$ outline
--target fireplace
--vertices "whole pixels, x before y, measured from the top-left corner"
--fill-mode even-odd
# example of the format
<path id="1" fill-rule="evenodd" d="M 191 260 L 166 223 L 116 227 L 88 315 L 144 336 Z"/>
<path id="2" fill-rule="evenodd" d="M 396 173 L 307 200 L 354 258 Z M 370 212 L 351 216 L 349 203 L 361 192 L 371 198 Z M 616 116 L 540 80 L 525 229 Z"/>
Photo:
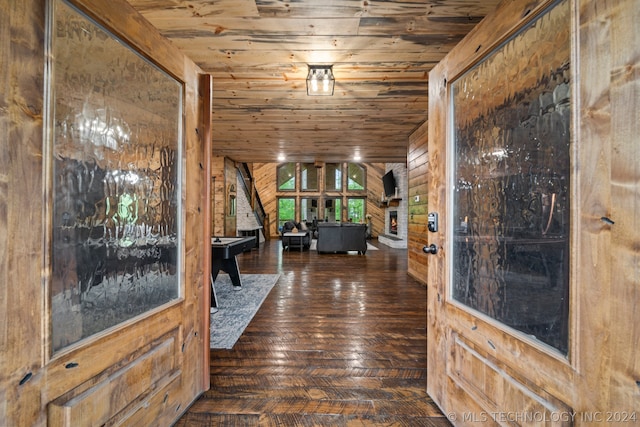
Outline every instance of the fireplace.
<path id="1" fill-rule="evenodd" d="M 389 211 L 389 228 L 388 233 L 393 235 L 397 235 L 398 233 L 398 211 Z"/>

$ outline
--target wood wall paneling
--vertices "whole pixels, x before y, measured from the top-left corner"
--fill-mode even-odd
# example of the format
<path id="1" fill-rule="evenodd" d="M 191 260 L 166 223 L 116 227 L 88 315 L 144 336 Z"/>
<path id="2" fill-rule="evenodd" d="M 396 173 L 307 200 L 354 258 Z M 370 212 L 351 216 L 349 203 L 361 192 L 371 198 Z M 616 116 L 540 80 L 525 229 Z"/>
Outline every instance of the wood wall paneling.
<path id="1" fill-rule="evenodd" d="M 422 251 L 423 247 L 428 244 L 427 218 L 428 210 L 428 193 L 429 171 L 428 146 L 428 123 L 424 122 L 409 138 L 408 159 L 408 195 L 409 199 L 408 238 L 408 274 L 425 284 L 427 280 L 427 268 L 429 256 Z"/>
<path id="2" fill-rule="evenodd" d="M 224 179 L 225 183 L 223 199 L 224 217 L 224 236 L 231 237 L 236 236 L 236 226 L 237 220 L 236 210 L 231 210 L 231 197 L 237 197 L 238 186 L 237 183 L 237 170 L 235 162 L 228 158 L 225 158 L 224 165 Z M 237 199 L 235 207 L 237 210 Z"/>
<path id="3" fill-rule="evenodd" d="M 238 192 L 237 178 L 237 170 L 236 163 L 232 160 L 226 157 L 218 156 L 212 156 L 211 180 L 212 184 L 211 203 L 212 207 L 211 230 L 212 236 L 221 236 L 232 237 L 236 236 L 236 213 L 231 213 L 229 200 L 231 188 L 233 186 L 234 195 Z"/>
<path id="4" fill-rule="evenodd" d="M 225 158 L 220 156 L 213 155 L 211 158 L 211 214 L 211 236 L 225 236 L 225 190 L 226 186 L 225 163 Z"/>
<path id="5" fill-rule="evenodd" d="M 383 192 L 382 176 L 386 173 L 386 168 L 384 163 L 370 163 L 365 165 L 367 166 L 367 213 L 371 215 L 372 229 L 372 236 L 376 237 L 381 234 L 385 234 L 385 209 L 380 207 L 380 197 Z"/>
<path id="6" fill-rule="evenodd" d="M 271 163 L 253 163 L 252 166 L 254 175 L 256 190 L 259 195 L 264 207 L 266 214 L 270 217 L 269 229 L 265 230 L 265 236 L 275 237 L 279 236 L 277 230 L 277 215 L 276 186 L 277 181 L 276 176 L 276 170 L 277 164 Z"/>

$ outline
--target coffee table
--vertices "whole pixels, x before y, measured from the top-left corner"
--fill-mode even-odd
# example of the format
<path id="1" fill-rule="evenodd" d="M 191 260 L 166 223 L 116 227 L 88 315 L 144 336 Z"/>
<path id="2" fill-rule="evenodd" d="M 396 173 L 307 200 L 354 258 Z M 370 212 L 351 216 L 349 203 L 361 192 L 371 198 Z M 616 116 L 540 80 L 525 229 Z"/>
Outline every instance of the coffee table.
<path id="1" fill-rule="evenodd" d="M 309 234 L 305 232 L 285 232 L 282 237 L 287 237 L 290 243 L 285 247 L 288 252 L 292 246 L 298 248 L 302 251 L 304 250 L 304 238 Z"/>

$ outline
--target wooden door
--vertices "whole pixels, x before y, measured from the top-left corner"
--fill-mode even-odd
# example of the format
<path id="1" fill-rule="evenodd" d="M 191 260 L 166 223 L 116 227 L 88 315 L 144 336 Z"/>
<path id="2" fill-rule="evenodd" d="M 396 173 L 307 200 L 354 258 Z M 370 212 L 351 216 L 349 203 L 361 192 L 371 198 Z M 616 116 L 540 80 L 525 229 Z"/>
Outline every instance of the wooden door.
<path id="1" fill-rule="evenodd" d="M 429 234 L 429 244 L 436 245 L 437 253 L 428 255 L 428 392 L 455 425 L 637 425 L 640 414 L 640 377 L 638 293 L 640 289 L 638 211 L 640 169 L 638 136 L 640 79 L 636 70 L 639 51 L 636 22 L 640 14 L 638 1 L 517 1 L 503 2 L 431 72 L 429 82 L 429 157 L 430 169 L 429 210 L 439 213 L 438 231 Z"/>
<path id="2" fill-rule="evenodd" d="M 74 2 L 29 0 L 0 3 L 1 54 L 0 187 L 0 317 L 0 424 L 14 426 L 171 425 L 208 386 L 208 359 L 209 233 L 208 224 L 208 143 L 200 138 L 209 134 L 210 79 L 199 77 L 199 69 L 180 53 L 124 1 L 79 0 Z M 49 47 L 48 27 L 57 38 L 80 43 L 77 48 Z M 68 16 L 60 21 L 48 20 L 64 9 Z M 159 89 L 168 81 L 172 96 Z M 171 139 L 151 147 L 152 139 Z M 83 108 L 75 111 L 72 106 L 79 100 Z M 155 130 L 173 130 L 159 135 Z M 83 114 L 91 123 L 78 119 Z"/>

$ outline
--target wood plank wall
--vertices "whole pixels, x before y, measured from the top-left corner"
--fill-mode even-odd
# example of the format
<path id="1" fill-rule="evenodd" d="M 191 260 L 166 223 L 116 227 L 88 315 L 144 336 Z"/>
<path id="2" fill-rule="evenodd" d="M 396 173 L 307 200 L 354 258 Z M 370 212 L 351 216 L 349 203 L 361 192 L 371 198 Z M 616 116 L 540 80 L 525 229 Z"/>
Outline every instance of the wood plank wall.
<path id="1" fill-rule="evenodd" d="M 211 161 L 211 172 L 212 180 L 211 187 L 212 191 L 211 196 L 211 230 L 212 236 L 236 236 L 236 219 L 235 215 L 229 215 L 228 202 L 229 185 L 233 184 L 237 188 L 237 174 L 235 162 L 228 158 L 220 156 L 212 156 Z"/>
<path id="2" fill-rule="evenodd" d="M 230 198 L 233 193 L 233 197 L 237 197 L 237 170 L 236 163 L 229 158 L 225 158 L 224 169 L 225 183 L 223 200 L 224 218 L 224 236 L 232 237 L 237 235 L 236 230 L 236 211 L 230 212 Z"/>
<path id="3" fill-rule="evenodd" d="M 364 165 L 367 167 L 367 190 L 368 194 L 367 203 L 367 214 L 371 214 L 372 228 L 372 235 L 375 239 L 379 234 L 384 234 L 385 222 L 385 208 L 380 206 L 380 197 L 383 191 L 382 177 L 386 171 L 385 163 L 368 163 Z"/>
<path id="4" fill-rule="evenodd" d="M 428 242 L 427 220 L 428 212 L 428 190 L 429 174 L 428 151 L 428 123 L 424 122 L 409 138 L 408 161 L 408 195 L 409 199 L 408 238 L 408 274 L 421 282 L 426 284 L 428 260 L 428 255 L 421 250 Z"/>
<path id="5" fill-rule="evenodd" d="M 265 231 L 265 236 L 277 236 L 277 224 L 276 179 L 276 170 L 277 164 L 273 163 L 252 163 L 252 171 L 255 182 L 256 190 L 263 204 L 266 213 L 270 219 L 269 229 Z"/>
<path id="6" fill-rule="evenodd" d="M 212 156 L 211 161 L 211 168 L 212 180 L 211 187 L 212 191 L 211 198 L 211 228 L 212 236 L 225 236 L 225 222 L 224 218 L 225 212 L 225 175 L 224 170 L 225 158 L 220 156 Z"/>
<path id="7" fill-rule="evenodd" d="M 278 237 L 277 222 L 277 196 L 298 197 L 318 197 L 320 200 L 324 194 L 322 191 L 318 192 L 301 191 L 287 192 L 278 192 L 276 188 L 277 179 L 276 174 L 278 163 L 255 163 L 252 165 L 256 188 L 267 213 L 270 219 L 269 235 L 273 237 Z M 372 216 L 372 235 L 375 237 L 383 231 L 385 222 L 385 214 L 384 209 L 379 206 L 380 195 L 383 191 L 382 176 L 385 172 L 385 163 L 364 163 L 367 171 L 367 205 L 366 209 L 368 214 Z M 341 193 L 346 196 L 362 196 L 362 193 L 352 192 L 354 193 Z M 321 189 L 323 187 L 324 177 L 322 177 L 320 184 Z M 338 193 L 331 193 L 332 197 Z"/>

